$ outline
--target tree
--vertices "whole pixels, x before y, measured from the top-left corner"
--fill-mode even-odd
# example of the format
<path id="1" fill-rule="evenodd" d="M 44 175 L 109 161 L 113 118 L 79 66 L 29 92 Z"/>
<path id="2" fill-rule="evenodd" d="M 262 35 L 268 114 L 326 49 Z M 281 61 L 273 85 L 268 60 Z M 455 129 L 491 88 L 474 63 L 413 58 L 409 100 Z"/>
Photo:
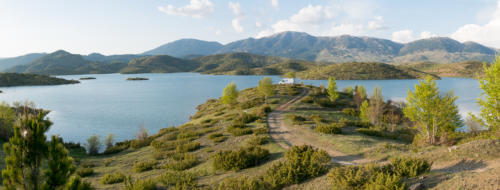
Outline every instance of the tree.
<path id="1" fill-rule="evenodd" d="M 109 149 L 113 147 L 114 143 L 114 136 L 111 132 L 105 139 L 106 150 L 107 149 Z"/>
<path id="2" fill-rule="evenodd" d="M 368 100 L 364 100 L 366 101 L 363 101 L 360 107 L 360 117 L 363 122 L 368 122 L 370 121 L 369 116 L 369 105 Z"/>
<path id="3" fill-rule="evenodd" d="M 424 138 L 423 140 L 431 145 L 438 144 L 437 137 L 445 137 L 450 134 L 463 125 L 455 101 L 457 97 L 453 95 L 453 91 L 444 95 L 440 95 L 436 86 L 436 84 L 432 77 L 428 76 L 424 80 L 420 80 L 419 84 L 415 85 L 415 91 L 408 90 L 408 95 L 406 99 L 407 105 L 403 110 L 405 116 L 415 123 L 415 127 L 418 132 L 419 138 Z"/>
<path id="4" fill-rule="evenodd" d="M 355 86 L 353 99 L 355 104 L 356 104 L 358 108 L 359 108 L 364 101 L 365 101 L 367 96 L 365 87 L 363 86 Z"/>
<path id="5" fill-rule="evenodd" d="M 385 106 L 384 100 L 381 93 L 381 89 L 377 86 L 375 86 L 372 96 L 370 96 L 369 107 L 369 118 L 370 122 L 374 125 L 380 125 L 383 117 L 384 109 L 384 104 Z"/>
<path id="6" fill-rule="evenodd" d="M 484 64 L 484 76 L 479 78 L 480 88 L 483 90 L 482 95 L 478 100 L 478 104 L 480 105 L 480 112 L 479 116 L 473 116 L 476 121 L 487 127 L 491 131 L 495 131 L 500 129 L 500 56 L 496 56 L 496 61 L 489 66 L 486 64 Z"/>
<path id="7" fill-rule="evenodd" d="M 91 155 L 98 155 L 100 150 L 102 146 L 102 144 L 100 140 L 99 136 L 95 135 L 93 135 L 87 139 L 87 143 L 86 145 L 88 154 Z"/>
<path id="8" fill-rule="evenodd" d="M 14 109 L 10 107 L 10 105 L 4 102 L 0 103 L 0 139 L 4 141 L 8 141 L 8 140 L 13 134 L 13 128 L 16 117 L 16 114 Z"/>
<path id="9" fill-rule="evenodd" d="M 68 180 L 75 171 L 75 167 L 72 163 L 73 159 L 69 155 L 69 153 L 64 146 L 62 139 L 56 136 L 52 136 L 52 138 L 48 146 L 48 156 L 47 160 L 48 160 L 47 168 L 44 173 L 46 180 L 43 186 L 43 189 L 55 189 L 58 187 L 64 186 L 68 181 Z"/>
<path id="10" fill-rule="evenodd" d="M 223 89 L 223 94 L 221 98 L 221 99 L 224 104 L 227 104 L 231 105 L 237 102 L 237 98 L 239 93 L 237 88 L 236 84 L 232 82 Z"/>
<path id="11" fill-rule="evenodd" d="M 275 94 L 275 90 L 273 85 L 272 83 L 272 79 L 269 77 L 265 77 L 261 80 L 260 80 L 257 88 L 259 92 L 263 95 L 264 95 L 266 102 L 267 102 L 268 97 L 272 96 Z"/>
<path id="12" fill-rule="evenodd" d="M 292 79 L 296 78 L 296 73 L 294 72 L 289 72 L 284 74 L 284 78 L 292 78 Z"/>
<path id="13" fill-rule="evenodd" d="M 334 102 L 337 98 L 338 100 L 339 94 L 337 91 L 337 88 L 335 79 L 334 77 L 330 77 L 328 81 L 328 94 L 331 101 Z"/>
<path id="14" fill-rule="evenodd" d="M 61 141 L 57 137 L 53 137 L 51 142 L 47 143 L 45 134 L 53 123 L 48 120 L 44 119 L 43 111 L 25 107 L 23 113 L 14 126 L 14 135 L 9 140 L 9 142 L 4 144 L 4 150 L 6 154 L 5 161 L 6 166 L 2 171 L 3 184 L 6 189 L 21 189 L 36 190 L 41 189 L 43 183 L 43 188 L 53 189 L 62 187 L 73 171 L 72 160 L 68 155 Z M 44 160 L 47 160 L 47 168 L 42 177 L 41 168 Z"/>

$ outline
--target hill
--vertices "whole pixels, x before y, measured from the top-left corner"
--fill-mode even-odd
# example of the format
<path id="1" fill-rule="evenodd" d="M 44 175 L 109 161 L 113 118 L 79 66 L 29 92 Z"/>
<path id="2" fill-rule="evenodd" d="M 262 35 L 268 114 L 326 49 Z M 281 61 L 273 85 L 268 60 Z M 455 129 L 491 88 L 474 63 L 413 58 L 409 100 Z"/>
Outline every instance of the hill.
<path id="1" fill-rule="evenodd" d="M 483 62 L 475 61 L 466 61 L 462 62 L 447 64 L 433 63 L 431 62 L 417 63 L 405 65 L 403 67 L 411 68 L 425 72 L 430 73 L 437 75 L 441 77 L 448 77 L 471 78 L 476 78 L 484 74 L 483 68 L 484 64 Z"/>
<path id="2" fill-rule="evenodd" d="M 80 55 L 76 54 L 72 54 L 62 50 L 57 51 L 39 58 L 28 64 L 24 65 L 19 65 L 6 70 L 8 72 L 25 73 L 29 73 L 49 75 L 61 75 L 84 74 L 111 73 L 116 73 L 127 64 L 123 63 L 117 62 L 112 63 L 108 63 L 94 62 L 86 60 Z"/>
<path id="3" fill-rule="evenodd" d="M 125 63 L 127 63 L 136 58 L 143 57 L 142 55 L 127 54 L 121 55 L 111 55 L 107 56 L 97 53 L 93 53 L 82 57 L 86 60 L 97 62 L 112 63 L 120 62 Z"/>
<path id="4" fill-rule="evenodd" d="M 229 53 L 225 54 L 220 54 L 201 57 L 196 58 L 192 59 L 201 63 L 200 67 L 193 71 L 208 74 L 219 74 L 242 75 L 250 75 L 255 73 L 250 71 L 251 69 L 260 68 L 275 64 L 289 60 L 289 59 L 278 57 L 274 57 L 258 55 L 246 53 Z"/>
<path id="5" fill-rule="evenodd" d="M 157 56 L 144 57 L 131 60 L 128 65 L 120 70 L 120 73 L 124 74 L 141 73 L 161 73 L 184 72 L 190 72 L 199 67 L 199 63 L 195 61 L 181 59 L 173 57 L 166 55 L 155 55 Z"/>
<path id="6" fill-rule="evenodd" d="M 4 58 L 0 59 L 0 71 L 2 71 L 9 68 L 20 65 L 24 65 L 29 63 L 47 54 L 43 53 L 32 53 L 30 54 L 29 54 L 21 56 L 9 58 Z"/>
<path id="7" fill-rule="evenodd" d="M 208 55 L 213 54 L 222 47 L 222 44 L 215 42 L 211 42 L 193 39 L 181 39 L 158 47 L 154 49 L 144 52 L 143 55 L 168 55 L 176 57 L 183 57 L 193 55 Z"/>
<path id="8" fill-rule="evenodd" d="M 51 85 L 72 84 L 79 83 L 79 81 L 72 80 L 68 80 L 60 78 L 52 77 L 43 75 L 33 74 L 29 74 L 9 73 L 0 73 L 0 87 L 22 86 L 26 86 L 47 85 Z"/>
<path id="9" fill-rule="evenodd" d="M 396 63 L 419 62 L 428 61 L 444 63 L 450 63 L 470 60 L 485 61 L 492 61 L 497 50 L 472 42 L 461 43 L 452 39 L 439 37 L 419 40 L 405 44 L 394 42 L 390 40 L 368 37 L 359 37 L 347 35 L 332 37 L 318 37 L 300 32 L 284 32 L 257 39 L 251 38 L 240 40 L 223 45 L 213 42 L 209 42 L 197 40 L 181 40 L 169 43 L 155 49 L 145 52 L 145 54 L 167 54 L 172 56 L 181 57 L 192 55 L 202 55 L 217 54 L 235 52 L 244 52 L 268 56 L 275 56 L 312 61 L 327 62 L 377 62 Z M 166 50 L 160 51 L 161 47 Z"/>
<path id="10" fill-rule="evenodd" d="M 427 75 L 431 75 L 436 78 L 440 78 L 435 75 L 419 71 L 415 69 L 405 67 L 401 67 L 382 63 L 375 63 L 355 62 L 353 63 L 343 63 L 327 65 L 322 65 L 310 68 L 310 69 L 297 73 L 297 77 L 304 79 L 326 80 L 330 77 L 334 77 L 338 80 L 371 80 L 376 79 L 380 80 L 387 79 L 411 79 L 422 78 Z"/>

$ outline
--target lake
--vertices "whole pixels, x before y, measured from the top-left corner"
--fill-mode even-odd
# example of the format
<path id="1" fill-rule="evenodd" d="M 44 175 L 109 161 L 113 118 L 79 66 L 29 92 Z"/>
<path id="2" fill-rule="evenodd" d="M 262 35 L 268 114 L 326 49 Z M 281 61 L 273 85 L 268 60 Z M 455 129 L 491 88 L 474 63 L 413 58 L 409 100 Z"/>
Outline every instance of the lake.
<path id="1" fill-rule="evenodd" d="M 131 75 L 113 74 L 79 75 L 68 75 L 59 77 L 70 79 L 78 79 L 82 77 L 96 77 L 96 80 L 85 80 L 78 84 L 69 85 L 16 87 L 1 88 L 0 101 L 11 103 L 15 101 L 32 101 L 40 108 L 52 110 L 48 116 L 54 123 L 48 134 L 59 134 L 67 141 L 84 142 L 90 135 L 97 134 L 104 138 L 108 133 L 113 133 L 118 141 L 134 138 L 137 131 L 143 126 L 152 134 L 162 128 L 179 125 L 189 120 L 189 116 L 196 112 L 196 106 L 203 103 L 210 98 L 217 98 L 221 96 L 223 88 L 230 82 L 235 82 L 239 89 L 254 87 L 263 76 L 223 76 L 203 75 L 195 73 L 175 73 L 171 74 L 135 74 Z M 457 102 L 462 116 L 470 112 L 476 113 L 480 110 L 475 102 L 481 91 L 477 80 L 471 79 L 445 78 L 436 82 L 443 93 L 452 90 L 459 98 Z M 386 99 L 403 100 L 406 96 L 408 89 L 417 84 L 419 80 L 337 80 L 339 90 L 347 86 L 364 85 L 370 94 L 376 85 L 382 87 L 382 93 Z M 327 80 L 303 80 L 304 84 L 327 85 Z M 125 81 L 130 77 L 146 77 L 150 79 L 145 81 Z M 280 76 L 270 76 L 275 83 L 280 80 Z"/>

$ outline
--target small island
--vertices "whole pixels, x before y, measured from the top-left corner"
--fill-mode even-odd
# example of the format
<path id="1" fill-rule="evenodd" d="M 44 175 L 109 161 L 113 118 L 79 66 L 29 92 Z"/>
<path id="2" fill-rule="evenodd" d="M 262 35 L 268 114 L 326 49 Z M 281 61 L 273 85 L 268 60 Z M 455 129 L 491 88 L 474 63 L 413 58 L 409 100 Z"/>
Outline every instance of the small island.
<path id="1" fill-rule="evenodd" d="M 83 77 L 78 80 L 94 80 L 97 78 L 93 77 Z"/>
<path id="2" fill-rule="evenodd" d="M 79 83 L 79 81 L 75 80 L 70 80 L 59 78 L 49 76 L 45 75 L 21 73 L 0 73 L 0 87 L 24 86 L 28 86 L 51 85 L 74 84 Z"/>
<path id="3" fill-rule="evenodd" d="M 127 78 L 126 80 L 134 81 L 143 80 L 150 80 L 148 78 L 140 77 L 136 77 L 132 78 Z"/>

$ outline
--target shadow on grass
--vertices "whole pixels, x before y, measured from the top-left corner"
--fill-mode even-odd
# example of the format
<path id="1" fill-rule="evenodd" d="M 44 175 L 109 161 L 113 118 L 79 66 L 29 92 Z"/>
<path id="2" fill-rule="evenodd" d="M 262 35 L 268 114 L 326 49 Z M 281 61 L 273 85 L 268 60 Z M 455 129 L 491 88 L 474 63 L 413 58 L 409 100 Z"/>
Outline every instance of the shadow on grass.
<path id="1" fill-rule="evenodd" d="M 436 172 L 441 172 L 452 173 L 466 171 L 474 170 L 479 169 L 486 167 L 486 164 L 481 160 L 466 160 L 464 159 L 459 162 L 451 166 L 436 170 L 433 171 Z"/>

